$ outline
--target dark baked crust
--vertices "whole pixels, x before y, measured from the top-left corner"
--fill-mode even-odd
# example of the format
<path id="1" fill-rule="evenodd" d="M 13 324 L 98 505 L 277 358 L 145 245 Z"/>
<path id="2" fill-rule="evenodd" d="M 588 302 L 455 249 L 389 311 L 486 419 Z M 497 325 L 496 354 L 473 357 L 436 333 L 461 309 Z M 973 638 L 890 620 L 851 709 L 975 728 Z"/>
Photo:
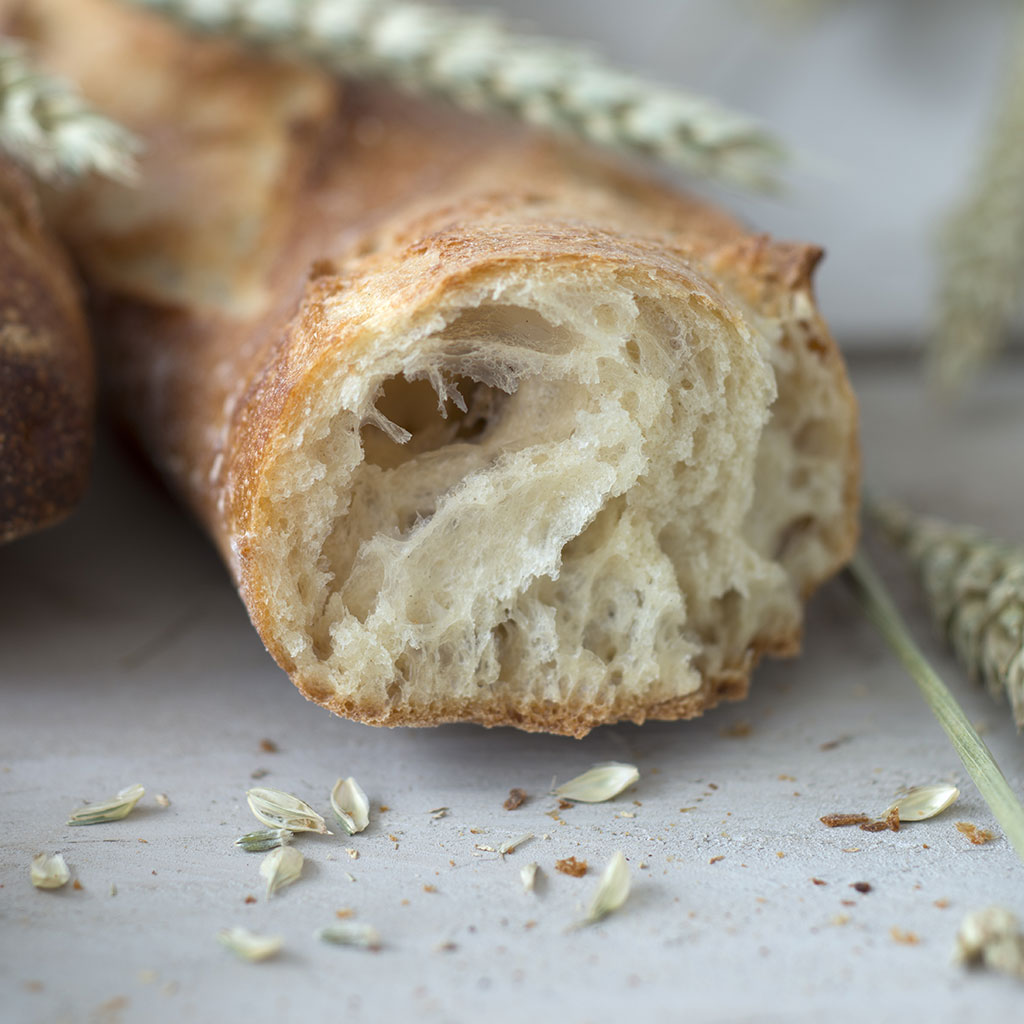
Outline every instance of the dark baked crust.
<path id="1" fill-rule="evenodd" d="M 67 260 L 46 228 L 29 176 L 0 158 L 0 543 L 50 525 L 65 516 L 78 502 L 87 486 L 92 445 L 94 382 L 92 358 L 78 288 Z"/>

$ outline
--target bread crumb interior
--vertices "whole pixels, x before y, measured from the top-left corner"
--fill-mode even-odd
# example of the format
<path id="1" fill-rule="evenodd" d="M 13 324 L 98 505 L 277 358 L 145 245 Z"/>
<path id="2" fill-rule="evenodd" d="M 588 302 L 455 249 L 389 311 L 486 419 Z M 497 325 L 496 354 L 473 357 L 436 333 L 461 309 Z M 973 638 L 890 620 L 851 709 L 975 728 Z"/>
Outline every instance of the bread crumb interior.
<path id="1" fill-rule="evenodd" d="M 758 336 L 698 294 L 669 295 L 607 273 L 600 281 L 495 280 L 466 293 L 429 323 L 413 323 L 365 356 L 357 374 L 340 374 L 324 388 L 302 439 L 273 468 L 273 549 L 284 644 L 297 665 L 328 694 L 387 709 L 416 707 L 424 716 L 458 701 L 507 705 L 551 701 L 567 707 L 643 699 L 650 704 L 696 691 L 704 675 L 742 665 L 758 634 L 799 629 L 799 572 L 813 566 L 820 521 L 838 501 L 836 479 L 820 480 L 845 439 L 825 426 L 831 411 L 778 388 L 815 385 L 807 359 Z"/>

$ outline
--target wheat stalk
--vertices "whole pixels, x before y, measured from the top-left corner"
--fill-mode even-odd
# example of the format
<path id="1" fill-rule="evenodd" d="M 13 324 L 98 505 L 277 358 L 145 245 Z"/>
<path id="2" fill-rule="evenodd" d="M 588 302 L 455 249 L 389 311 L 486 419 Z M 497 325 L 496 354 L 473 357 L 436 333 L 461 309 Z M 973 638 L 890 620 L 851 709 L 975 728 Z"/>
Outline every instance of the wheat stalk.
<path id="1" fill-rule="evenodd" d="M 914 641 L 883 583 L 862 551 L 858 551 L 843 575 L 867 615 L 889 644 L 916 683 L 923 697 L 953 745 L 966 769 L 1020 858 L 1024 862 L 1024 808 L 984 743 L 948 688 L 932 667 Z"/>
<path id="2" fill-rule="evenodd" d="M 915 514 L 895 503 L 886 502 L 869 506 L 872 515 L 890 537 L 909 557 L 921 580 L 931 612 L 962 663 L 974 678 L 983 681 L 994 697 L 1009 699 L 1018 729 L 1024 728 L 1024 548 L 993 539 L 975 527 L 954 525 Z"/>
<path id="3" fill-rule="evenodd" d="M 233 36 L 257 47 L 306 60 L 343 75 L 384 79 L 406 89 L 435 94 L 469 109 L 503 113 L 602 145 L 659 159 L 704 175 L 754 187 L 770 187 L 784 156 L 780 144 L 750 119 L 727 110 L 706 99 L 647 82 L 640 77 L 613 68 L 579 46 L 516 33 L 492 16 L 462 13 L 443 6 L 383 0 L 132 0 L 133 4 L 166 14 L 203 32 Z"/>
<path id="4" fill-rule="evenodd" d="M 1019 306 L 1024 272 L 1024 12 L 1016 24 L 1006 83 L 1000 98 L 992 129 L 967 195 L 948 220 L 941 245 L 937 325 L 930 340 L 929 356 L 933 377 L 947 394 L 962 389 L 997 351 Z"/>
<path id="5" fill-rule="evenodd" d="M 24 165 L 38 178 L 50 181 L 79 177 L 91 172 L 124 182 L 134 181 L 136 171 L 133 154 L 140 148 L 134 137 L 124 129 L 93 110 L 68 83 L 39 71 L 31 62 L 21 44 L 11 39 L 0 38 L 0 149 Z"/>

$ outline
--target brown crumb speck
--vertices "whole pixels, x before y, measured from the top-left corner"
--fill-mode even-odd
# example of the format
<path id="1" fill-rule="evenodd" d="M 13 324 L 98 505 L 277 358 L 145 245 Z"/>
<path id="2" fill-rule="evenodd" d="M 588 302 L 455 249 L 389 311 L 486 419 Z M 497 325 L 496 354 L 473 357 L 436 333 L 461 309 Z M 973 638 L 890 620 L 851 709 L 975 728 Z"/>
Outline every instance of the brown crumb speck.
<path id="1" fill-rule="evenodd" d="M 38 980 L 33 979 L 25 981 L 23 986 L 27 991 L 36 993 L 44 991 L 45 986 L 43 982 Z"/>
<path id="2" fill-rule="evenodd" d="M 245 897 L 244 902 L 246 904 L 253 904 L 257 903 L 257 899 L 254 895 L 250 894 Z"/>
<path id="3" fill-rule="evenodd" d="M 841 899 L 840 902 L 842 906 L 849 907 L 853 907 L 857 905 L 856 901 L 847 899 Z"/>
<path id="4" fill-rule="evenodd" d="M 943 898 L 941 898 L 934 901 L 933 905 L 940 909 L 947 909 L 950 905 L 950 900 Z"/>
<path id="5" fill-rule="evenodd" d="M 777 851 L 776 853 L 776 857 L 780 859 L 785 858 L 786 854 L 782 851 Z"/>
<path id="6" fill-rule="evenodd" d="M 709 858 L 709 864 L 714 864 L 719 862 L 725 859 L 724 855 L 717 855 Z"/>
<path id="7" fill-rule="evenodd" d="M 556 861 L 555 868 L 558 872 L 574 877 L 581 877 L 586 874 L 588 865 L 586 860 L 578 861 L 574 856 Z"/>
<path id="8" fill-rule="evenodd" d="M 822 816 L 819 820 L 825 825 L 830 828 L 866 824 L 870 820 L 867 815 L 851 813 L 833 813 Z"/>
<path id="9" fill-rule="evenodd" d="M 713 791 L 717 790 L 719 788 L 718 785 L 712 782 L 708 782 L 708 788 Z"/>
<path id="10" fill-rule="evenodd" d="M 866 882 L 854 882 L 850 887 L 855 889 L 858 893 L 866 894 L 872 892 L 872 886 Z"/>
<path id="11" fill-rule="evenodd" d="M 279 751 L 278 745 L 272 740 L 268 738 L 262 738 L 259 744 L 261 750 L 268 753 L 275 753 Z"/>
<path id="12" fill-rule="evenodd" d="M 789 774 L 778 774 L 778 780 L 783 781 L 795 782 L 796 778 Z"/>
<path id="13" fill-rule="evenodd" d="M 395 843 L 399 841 L 397 836 L 393 834 L 388 834 L 388 836 L 389 840 Z"/>
<path id="14" fill-rule="evenodd" d="M 82 891 L 83 887 L 81 883 L 78 879 L 75 879 L 73 883 L 73 889 L 77 891 Z"/>
<path id="15" fill-rule="evenodd" d="M 861 824 L 860 828 L 865 831 L 872 832 L 880 832 L 886 830 L 890 830 L 896 832 L 900 830 L 900 820 L 898 807 L 893 807 L 888 812 L 885 818 L 865 824 Z"/>
<path id="16" fill-rule="evenodd" d="M 505 809 L 510 811 L 519 808 L 527 800 L 527 794 L 523 789 L 515 787 L 509 790 L 508 798 L 504 801 L 503 806 Z"/>
<path id="17" fill-rule="evenodd" d="M 842 848 L 843 853 L 844 852 L 852 853 L 856 852 L 860 852 L 860 847 L 853 846 L 851 847 Z"/>
<path id="18" fill-rule="evenodd" d="M 729 738 L 744 738 L 749 736 L 752 731 L 752 725 L 747 721 L 738 721 L 721 731 L 721 736 Z"/>
<path id="19" fill-rule="evenodd" d="M 824 886 L 828 884 L 827 882 L 815 877 L 811 878 L 812 883 L 818 886 Z"/>
<path id="20" fill-rule="evenodd" d="M 890 935 L 895 942 L 907 945 L 914 945 L 919 944 L 920 940 L 917 934 L 911 931 L 904 930 L 898 927 L 894 926 L 890 930 Z"/>
<path id="21" fill-rule="evenodd" d="M 571 802 L 560 798 L 558 805 L 558 810 L 563 810 L 570 809 L 575 805 Z"/>
<path id="22" fill-rule="evenodd" d="M 430 884 L 423 884 L 423 891 L 426 893 L 436 893 L 438 891 L 434 885 Z"/>
<path id="23" fill-rule="evenodd" d="M 956 825 L 957 830 L 966 836 L 971 843 L 975 845 L 983 845 L 989 842 L 995 838 L 994 833 L 988 830 L 966 822 L 957 822 Z"/>
<path id="24" fill-rule="evenodd" d="M 876 820 L 876 821 L 860 824 L 860 829 L 869 832 L 874 833 L 884 831 L 888 829 L 887 821 L 883 820 Z"/>
<path id="25" fill-rule="evenodd" d="M 390 807 L 387 805 L 381 804 L 378 808 L 379 813 L 384 813 L 390 811 Z"/>
<path id="26" fill-rule="evenodd" d="M 849 741 L 851 737 L 845 735 L 823 743 L 819 745 L 819 750 L 824 751 L 832 750 L 844 743 Z"/>
<path id="27" fill-rule="evenodd" d="M 336 918 L 343 919 L 351 918 L 355 913 L 352 908 L 340 908 L 335 911 Z"/>

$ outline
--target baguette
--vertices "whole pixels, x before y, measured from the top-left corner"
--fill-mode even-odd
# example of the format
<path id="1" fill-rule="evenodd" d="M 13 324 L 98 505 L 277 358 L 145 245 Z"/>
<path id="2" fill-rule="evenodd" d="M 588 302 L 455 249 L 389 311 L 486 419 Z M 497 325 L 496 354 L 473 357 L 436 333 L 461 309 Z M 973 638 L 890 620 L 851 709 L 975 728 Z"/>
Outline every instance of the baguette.
<path id="1" fill-rule="evenodd" d="M 0 544 L 58 522 L 78 503 L 88 483 L 93 434 L 94 380 L 92 356 L 79 287 L 63 252 L 45 224 L 33 183 L 20 168 L 0 155 Z"/>
<path id="2" fill-rule="evenodd" d="M 580 736 L 601 723 L 685 718 L 745 691 L 758 657 L 796 653 L 806 595 L 848 559 L 855 545 L 858 471 L 855 404 L 839 353 L 812 299 L 810 277 L 820 250 L 751 235 L 727 216 L 602 156 L 371 86 L 341 85 L 320 73 L 246 54 L 228 42 L 196 41 L 153 17 L 95 0 L 38 3 L 32 31 L 39 53 L 106 111 L 146 139 L 142 187 L 128 197 L 101 184 L 56 215 L 92 286 L 119 412 L 219 547 L 266 648 L 307 697 L 341 715 L 379 725 L 426 725 L 462 720 Z"/>

